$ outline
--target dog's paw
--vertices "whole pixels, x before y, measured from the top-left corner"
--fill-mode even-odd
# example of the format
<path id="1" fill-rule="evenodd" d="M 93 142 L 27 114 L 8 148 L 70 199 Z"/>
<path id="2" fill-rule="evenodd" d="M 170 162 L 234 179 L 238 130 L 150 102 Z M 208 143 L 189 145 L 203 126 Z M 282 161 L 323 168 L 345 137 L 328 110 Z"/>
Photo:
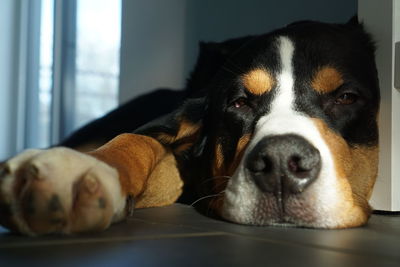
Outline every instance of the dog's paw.
<path id="1" fill-rule="evenodd" d="M 124 218 L 125 198 L 122 194 L 117 171 L 113 168 L 95 158 L 67 148 L 58 147 L 47 150 L 28 150 L 0 165 L 0 224 L 12 230 L 22 233 L 32 235 L 55 233 L 69 234 L 73 233 L 104 230 L 113 222 Z"/>

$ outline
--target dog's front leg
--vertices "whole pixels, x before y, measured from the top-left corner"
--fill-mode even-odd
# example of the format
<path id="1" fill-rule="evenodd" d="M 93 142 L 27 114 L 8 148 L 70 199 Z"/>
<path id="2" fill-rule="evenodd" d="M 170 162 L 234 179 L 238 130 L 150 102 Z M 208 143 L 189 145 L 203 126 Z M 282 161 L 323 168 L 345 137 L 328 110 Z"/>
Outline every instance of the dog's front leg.
<path id="1" fill-rule="evenodd" d="M 134 207 L 158 206 L 173 203 L 181 193 L 182 184 L 175 163 L 175 159 L 159 142 L 152 138 L 133 134 L 123 134 L 96 150 L 86 154 L 67 148 L 59 147 L 46 150 L 28 150 L 0 165 L 0 223 L 10 229 L 25 234 L 33 235 L 53 233 L 69 234 L 73 233 L 105 230 L 111 223 L 119 221 L 129 215 Z"/>

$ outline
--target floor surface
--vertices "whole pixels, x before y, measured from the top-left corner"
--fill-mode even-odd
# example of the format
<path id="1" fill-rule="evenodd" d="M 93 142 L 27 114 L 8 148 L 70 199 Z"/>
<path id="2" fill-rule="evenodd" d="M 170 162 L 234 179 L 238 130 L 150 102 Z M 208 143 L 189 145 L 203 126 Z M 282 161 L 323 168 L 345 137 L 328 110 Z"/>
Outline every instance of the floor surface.
<path id="1" fill-rule="evenodd" d="M 178 204 L 167 207 L 137 210 L 134 217 L 113 226 L 105 232 L 68 237 L 52 236 L 33 238 L 10 234 L 0 226 L 0 266 L 142 266 L 260 266 L 327 266 L 395 266 L 400 267 L 400 215 L 373 215 L 366 227 L 342 230 L 324 230 L 272 227 L 258 227 L 237 225 L 205 217 L 197 213 L 192 207 Z"/>

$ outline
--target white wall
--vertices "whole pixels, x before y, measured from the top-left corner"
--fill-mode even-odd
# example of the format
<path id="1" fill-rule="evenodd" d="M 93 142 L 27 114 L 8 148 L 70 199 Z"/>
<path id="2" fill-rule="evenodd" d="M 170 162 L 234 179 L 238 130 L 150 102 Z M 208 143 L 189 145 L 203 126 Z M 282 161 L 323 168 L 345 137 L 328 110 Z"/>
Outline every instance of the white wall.
<path id="1" fill-rule="evenodd" d="M 400 39 L 400 1 L 396 0 L 383 0 L 379 1 L 373 0 L 359 0 L 359 10 L 360 18 L 364 23 L 367 30 L 372 33 L 377 43 L 376 60 L 379 76 L 381 95 L 380 118 L 379 117 L 380 153 L 379 172 L 372 197 L 371 202 L 373 208 L 381 210 L 394 211 L 400 211 L 400 141 L 399 137 L 400 127 L 399 112 L 400 114 L 400 92 L 394 88 L 394 43 Z"/>
<path id="2" fill-rule="evenodd" d="M 17 77 L 16 74 L 18 57 L 16 57 L 17 53 L 17 31 L 15 31 L 17 24 L 16 12 L 18 1 L 12 0 L 1 0 L 0 3 L 0 80 L 0 161 L 5 158 L 15 153 L 15 128 L 16 112 L 12 99 L 15 99 L 17 91 L 16 84 Z"/>
<path id="3" fill-rule="evenodd" d="M 120 101 L 124 102 L 132 97 L 159 87 L 182 88 L 188 73 L 192 68 L 197 56 L 197 45 L 199 40 L 208 41 L 219 41 L 230 38 L 253 34 L 263 33 L 297 20 L 311 19 L 332 22 L 344 22 L 357 13 L 357 0 L 284 0 L 278 1 L 256 0 L 244 0 L 240 1 L 224 0 L 123 0 L 120 93 Z"/>
<path id="4" fill-rule="evenodd" d="M 184 56 L 185 38 L 184 31 L 186 24 L 185 20 L 186 4 L 186 0 L 170 0 L 166 1 L 162 0 L 124 0 L 122 14 L 120 76 L 120 102 L 124 102 L 134 96 L 146 92 L 150 89 L 164 86 L 168 86 L 178 88 L 183 86 L 182 74 L 184 71 Z"/>

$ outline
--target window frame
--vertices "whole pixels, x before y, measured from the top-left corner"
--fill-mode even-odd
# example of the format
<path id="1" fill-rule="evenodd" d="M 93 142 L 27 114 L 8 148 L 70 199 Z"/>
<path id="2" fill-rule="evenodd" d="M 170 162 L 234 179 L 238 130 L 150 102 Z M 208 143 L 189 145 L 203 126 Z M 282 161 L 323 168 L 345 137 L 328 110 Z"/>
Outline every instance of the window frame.
<path id="1" fill-rule="evenodd" d="M 76 0 L 54 0 L 54 27 L 53 70 L 52 102 L 51 107 L 50 143 L 54 144 L 58 143 L 67 136 L 69 131 L 73 128 L 75 111 L 75 82 L 76 38 L 76 18 L 77 4 Z"/>
<path id="2" fill-rule="evenodd" d="M 48 129 L 40 129 L 41 125 L 39 120 L 40 112 L 40 102 L 39 98 L 40 90 L 40 80 L 41 32 L 42 0 L 11 0 L 0 5 L 7 9 L 11 14 L 7 21 L 12 25 L 5 38 L 12 40 L 4 49 L 6 54 L 12 54 L 9 61 L 5 63 L 3 69 L 7 66 L 12 66 L 12 78 L 4 81 L 11 84 L 2 90 L 7 98 L 3 101 L 7 107 L 1 109 L 8 116 L 4 120 L 4 125 L 0 147 L 3 151 L 0 155 L 0 159 L 14 155 L 28 148 L 41 146 L 39 138 L 39 130 L 48 131 L 49 139 L 47 145 L 55 145 L 68 136 L 75 127 L 76 103 L 75 99 L 76 95 L 76 59 L 77 37 L 77 0 L 53 0 L 53 41 L 52 54 L 53 62 L 52 66 L 51 99 Z"/>
<path id="3" fill-rule="evenodd" d="M 2 90 L 7 90 L 7 98 L 3 101 L 9 105 L 2 111 L 12 117 L 8 122 L 4 122 L 4 142 L 0 143 L 3 151 L 0 155 L 1 159 L 14 155 L 28 148 L 39 147 L 39 110 L 40 106 L 39 97 L 41 18 L 42 0 L 12 0 L 14 3 L 3 3 L 4 7 L 11 13 L 10 18 L 14 20 L 9 22 L 12 26 L 7 37 L 11 39 L 9 47 L 5 52 L 12 55 L 13 62 L 8 61 L 4 63 L 10 66 L 12 77 L 7 81 L 9 86 Z M 50 112 L 49 145 L 56 144 L 65 137 L 68 129 L 72 129 L 74 110 L 74 80 L 75 62 L 76 0 L 54 0 L 54 34 L 53 43 L 52 90 L 51 105 Z"/>

